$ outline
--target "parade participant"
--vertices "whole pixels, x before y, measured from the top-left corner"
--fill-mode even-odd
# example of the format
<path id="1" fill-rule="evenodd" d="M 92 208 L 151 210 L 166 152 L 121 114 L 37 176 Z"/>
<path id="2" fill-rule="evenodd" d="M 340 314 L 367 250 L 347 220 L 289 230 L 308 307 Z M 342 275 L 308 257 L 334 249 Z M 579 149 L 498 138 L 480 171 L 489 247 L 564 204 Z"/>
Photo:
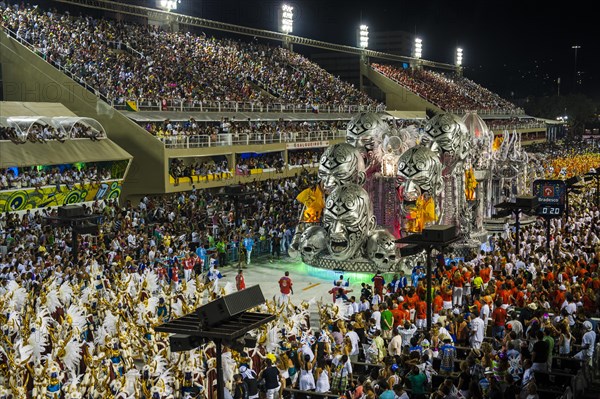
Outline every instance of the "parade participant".
<path id="1" fill-rule="evenodd" d="M 245 264 L 250 265 L 251 259 L 251 255 L 254 245 L 254 240 L 250 234 L 246 234 L 248 235 L 244 238 L 243 243 L 246 253 L 247 259 Z"/>
<path id="2" fill-rule="evenodd" d="M 293 294 L 293 284 L 291 279 L 289 276 L 289 271 L 285 271 L 283 278 L 282 276 L 279 281 L 280 295 L 278 302 L 279 305 L 286 304 L 290 301 L 290 295 Z"/>
<path id="3" fill-rule="evenodd" d="M 244 275 L 243 274 L 243 270 L 241 269 L 239 269 L 237 274 L 236 277 L 236 288 L 239 292 L 240 291 L 246 288 L 245 279 Z"/>

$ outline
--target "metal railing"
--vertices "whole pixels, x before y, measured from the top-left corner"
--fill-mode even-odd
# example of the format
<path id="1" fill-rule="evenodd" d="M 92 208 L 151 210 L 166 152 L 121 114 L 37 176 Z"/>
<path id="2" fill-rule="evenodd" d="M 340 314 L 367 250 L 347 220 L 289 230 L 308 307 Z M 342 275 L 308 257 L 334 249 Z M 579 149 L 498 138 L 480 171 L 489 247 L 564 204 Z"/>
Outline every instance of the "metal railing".
<path id="1" fill-rule="evenodd" d="M 225 101 L 189 101 L 173 99 L 166 100 L 133 100 L 138 111 L 164 111 L 187 112 L 267 112 L 310 113 L 353 113 L 373 111 L 378 113 L 386 109 L 382 104 L 375 106 L 370 105 L 348 104 L 321 104 L 317 105 L 303 104 L 277 103 L 247 102 Z M 128 110 L 129 108 L 124 100 L 113 100 L 109 102 L 114 109 L 121 110 Z"/>
<path id="2" fill-rule="evenodd" d="M 519 108 L 515 109 L 494 108 L 496 109 L 480 109 L 476 110 L 464 109 L 448 109 L 448 112 L 459 115 L 462 115 L 468 112 L 476 111 L 478 115 L 483 116 L 481 115 L 493 116 L 498 115 L 496 116 L 511 115 L 519 116 L 525 115 L 524 110 Z"/>
<path id="3" fill-rule="evenodd" d="M 490 129 L 495 130 L 511 130 L 515 129 L 519 130 L 528 129 L 545 129 L 547 124 L 538 122 L 533 123 L 513 124 L 502 124 L 486 123 Z"/>
<path id="4" fill-rule="evenodd" d="M 297 133 L 291 132 L 278 133 L 271 135 L 260 133 L 243 133 L 237 134 L 231 133 L 227 133 L 212 135 L 185 135 L 175 136 L 157 137 L 164 144 L 166 148 L 177 149 L 203 148 L 229 146 L 236 145 L 260 145 L 282 143 L 291 143 L 304 142 L 325 141 L 345 138 L 346 132 L 343 130 L 320 130 L 318 131 L 305 132 Z"/>

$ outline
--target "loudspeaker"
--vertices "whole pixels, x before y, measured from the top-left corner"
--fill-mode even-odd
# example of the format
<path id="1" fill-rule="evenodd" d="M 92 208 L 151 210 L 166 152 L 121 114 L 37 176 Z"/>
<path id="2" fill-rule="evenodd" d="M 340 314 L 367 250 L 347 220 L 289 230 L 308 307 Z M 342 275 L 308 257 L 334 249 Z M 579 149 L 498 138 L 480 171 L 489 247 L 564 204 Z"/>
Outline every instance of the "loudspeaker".
<path id="1" fill-rule="evenodd" d="M 84 234 L 97 235 L 99 234 L 99 226 L 94 224 L 83 224 L 85 225 L 75 226 L 72 228 L 79 234 L 86 235 Z"/>
<path id="2" fill-rule="evenodd" d="M 456 227 L 451 225 L 433 225 L 435 226 L 430 226 L 423 229 L 422 234 L 424 240 L 432 242 L 446 242 L 451 240 L 456 237 Z"/>
<path id="3" fill-rule="evenodd" d="M 516 205 L 522 208 L 532 209 L 536 207 L 538 202 L 537 197 L 533 196 L 517 196 L 516 199 Z"/>
<path id="4" fill-rule="evenodd" d="M 400 255 L 403 257 L 414 255 L 415 255 L 423 251 L 423 248 L 418 245 L 414 244 L 408 244 L 400 248 Z"/>
<path id="5" fill-rule="evenodd" d="M 229 319 L 240 313 L 265 303 L 265 299 L 259 285 L 255 285 L 241 291 L 219 298 L 200 307 L 195 311 L 199 317 L 201 325 L 205 328 L 212 327 Z"/>
<path id="6" fill-rule="evenodd" d="M 67 206 L 62 206 L 58 208 L 58 214 L 59 218 L 74 218 L 82 216 L 86 215 L 85 214 L 85 210 L 83 206 L 81 205 L 65 205 Z"/>
<path id="7" fill-rule="evenodd" d="M 169 337 L 170 348 L 171 352 L 176 352 L 189 351 L 197 348 L 202 345 L 204 340 L 199 337 L 195 337 L 188 335 L 178 334 L 174 334 Z"/>
<path id="8" fill-rule="evenodd" d="M 225 193 L 226 194 L 230 196 L 242 195 L 244 191 L 244 186 L 237 184 L 239 185 L 236 185 L 226 186 L 224 191 Z"/>

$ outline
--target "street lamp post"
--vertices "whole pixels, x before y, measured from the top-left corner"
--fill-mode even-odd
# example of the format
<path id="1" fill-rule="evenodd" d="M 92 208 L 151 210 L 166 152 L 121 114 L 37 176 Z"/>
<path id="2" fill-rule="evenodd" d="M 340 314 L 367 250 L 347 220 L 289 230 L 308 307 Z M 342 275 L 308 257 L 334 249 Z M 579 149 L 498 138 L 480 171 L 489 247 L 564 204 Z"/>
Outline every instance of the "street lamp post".
<path id="1" fill-rule="evenodd" d="M 426 269 L 427 267 L 426 282 L 427 326 L 427 330 L 430 331 L 432 324 L 432 266 L 433 260 L 431 255 L 433 248 L 441 252 L 447 247 L 461 238 L 456 235 L 456 226 L 444 225 L 437 225 L 425 228 L 421 234 L 413 234 L 403 238 L 396 240 L 397 243 L 412 244 L 416 245 L 426 251 Z"/>

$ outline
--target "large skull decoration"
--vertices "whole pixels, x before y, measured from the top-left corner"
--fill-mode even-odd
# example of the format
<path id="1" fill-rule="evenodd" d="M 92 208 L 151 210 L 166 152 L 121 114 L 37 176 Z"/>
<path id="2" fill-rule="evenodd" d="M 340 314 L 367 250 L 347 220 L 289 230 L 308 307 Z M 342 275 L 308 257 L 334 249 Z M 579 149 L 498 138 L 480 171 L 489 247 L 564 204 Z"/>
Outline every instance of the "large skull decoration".
<path id="1" fill-rule="evenodd" d="M 337 187 L 327 198 L 322 222 L 329 239 L 327 243 L 331 257 L 337 260 L 348 260 L 359 254 L 360 250 L 364 247 L 367 236 L 375 227 L 376 223 L 372 210 L 372 205 L 368 193 L 361 187 L 355 184 L 350 184 Z"/>
<path id="2" fill-rule="evenodd" d="M 398 256 L 395 243 L 395 238 L 391 233 L 386 230 L 376 230 L 368 237 L 366 249 L 368 258 L 376 265 L 379 270 L 383 271 L 388 270 L 394 267 L 399 257 Z"/>
<path id="3" fill-rule="evenodd" d="M 313 225 L 304 230 L 300 238 L 299 246 L 299 250 L 302 256 L 303 261 L 310 263 L 314 260 L 315 257 L 327 250 L 327 242 L 325 229 L 320 226 Z"/>
<path id="4" fill-rule="evenodd" d="M 300 249 L 300 245 L 302 234 L 307 228 L 307 223 L 299 223 L 297 227 L 291 243 L 288 249 L 288 256 L 294 260 L 299 260 L 301 257 Z"/>
<path id="5" fill-rule="evenodd" d="M 390 128 L 378 113 L 364 112 L 353 117 L 347 125 L 346 136 L 346 142 L 359 150 L 363 157 L 370 160 L 369 165 L 375 160 L 381 156 L 381 144 L 385 135 L 389 132 Z"/>
<path id="6" fill-rule="evenodd" d="M 471 147 L 471 142 L 468 129 L 461 119 L 449 113 L 441 113 L 435 115 L 428 120 L 425 126 L 425 139 L 432 140 L 431 148 L 441 154 L 448 154 L 458 160 L 463 160 L 467 157 Z"/>
<path id="7" fill-rule="evenodd" d="M 421 146 L 417 146 L 411 148 L 402 154 L 398 161 L 398 173 L 401 183 L 401 192 L 403 200 L 411 201 L 415 201 L 422 193 L 427 192 L 432 196 L 436 196 L 440 194 L 443 188 L 442 171 L 442 165 L 436 153 L 426 147 Z"/>
<path id="8" fill-rule="evenodd" d="M 327 194 L 331 193 L 335 188 L 339 186 L 353 183 L 363 185 L 365 178 L 365 166 L 363 158 L 357 149 L 346 143 L 338 143 L 327 148 L 321 157 L 318 172 L 318 176 L 323 184 L 323 191 Z"/>

